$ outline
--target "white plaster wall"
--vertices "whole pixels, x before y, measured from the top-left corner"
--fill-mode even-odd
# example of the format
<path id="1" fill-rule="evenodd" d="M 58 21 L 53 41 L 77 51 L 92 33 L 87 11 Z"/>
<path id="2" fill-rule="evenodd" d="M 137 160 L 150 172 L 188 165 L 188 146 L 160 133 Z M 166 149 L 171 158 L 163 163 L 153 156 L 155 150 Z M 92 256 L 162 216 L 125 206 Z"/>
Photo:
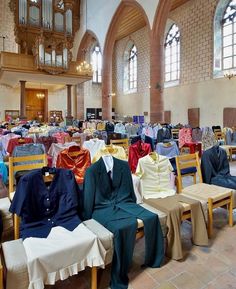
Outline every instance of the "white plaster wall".
<path id="1" fill-rule="evenodd" d="M 20 92 L 19 88 L 13 89 L 3 85 L 0 85 L 0 121 L 4 121 L 5 119 L 5 110 L 20 110 Z"/>
<path id="2" fill-rule="evenodd" d="M 63 117 L 65 117 L 67 112 L 67 91 L 66 86 L 64 89 L 58 90 L 54 92 L 48 92 L 48 111 L 53 110 L 61 110 L 63 113 Z M 74 102 L 75 92 L 73 88 L 71 93 L 72 95 L 72 102 L 71 100 L 72 106 L 72 115 L 74 110 L 74 106 L 75 100 Z"/>
<path id="3" fill-rule="evenodd" d="M 188 116 L 187 114 L 188 108 L 200 108 L 200 126 L 206 126 L 219 125 L 223 126 L 223 109 L 226 107 L 236 107 L 236 79 L 229 80 L 225 78 L 221 78 L 187 85 L 178 86 L 170 88 L 166 88 L 164 91 L 164 108 L 171 111 L 171 122 L 174 124 L 180 122 L 184 124 L 188 123 Z"/>
<path id="4" fill-rule="evenodd" d="M 84 113 L 86 114 L 86 108 L 102 108 L 102 99 L 101 88 L 101 84 L 93 84 L 91 79 L 91 81 L 84 83 L 84 108 L 85 106 Z M 86 117 L 86 115 L 84 116 Z"/>

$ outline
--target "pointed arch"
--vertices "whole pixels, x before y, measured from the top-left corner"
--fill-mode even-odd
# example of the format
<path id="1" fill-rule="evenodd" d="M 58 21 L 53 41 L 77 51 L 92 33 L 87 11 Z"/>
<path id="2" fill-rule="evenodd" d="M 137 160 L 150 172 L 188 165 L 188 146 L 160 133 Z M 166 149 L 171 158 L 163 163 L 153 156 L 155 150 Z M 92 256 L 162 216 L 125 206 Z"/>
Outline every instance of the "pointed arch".
<path id="1" fill-rule="evenodd" d="M 139 10 L 139 11 L 144 18 L 146 25 L 150 31 L 150 26 L 148 18 L 143 8 L 137 1 L 129 0 L 125 0 L 120 3 L 113 17 L 108 30 L 106 37 L 103 54 L 103 60 L 102 83 L 102 115 L 103 119 L 112 120 L 112 101 L 110 97 L 108 97 L 112 90 L 112 55 L 116 38 L 117 32 L 120 24 L 123 18 L 123 14 L 127 8 L 132 7 Z"/>
<path id="2" fill-rule="evenodd" d="M 100 44 L 96 35 L 92 31 L 88 30 L 84 33 L 84 35 L 81 40 L 77 53 L 77 61 L 81 61 L 84 60 L 84 49 L 90 48 L 92 44 L 96 42 L 100 47 Z"/>
<path id="3" fill-rule="evenodd" d="M 166 24 L 171 7 L 172 1 L 170 0 L 159 0 L 158 6 L 156 11 L 152 29 L 151 33 L 150 46 L 151 47 L 150 52 L 150 122 L 163 122 L 164 116 L 163 86 L 164 82 L 164 75 L 163 71 L 164 67 L 164 40 L 165 30 Z"/>

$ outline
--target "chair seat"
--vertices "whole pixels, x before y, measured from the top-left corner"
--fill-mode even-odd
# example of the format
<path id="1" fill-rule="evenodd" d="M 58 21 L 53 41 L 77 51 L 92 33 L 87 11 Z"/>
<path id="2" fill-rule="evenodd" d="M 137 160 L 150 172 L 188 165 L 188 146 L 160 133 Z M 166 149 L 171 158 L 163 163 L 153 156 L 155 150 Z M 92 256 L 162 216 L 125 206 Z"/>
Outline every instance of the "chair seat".
<path id="1" fill-rule="evenodd" d="M 17 283 L 17 289 L 27 289 L 29 285 L 28 271 L 27 266 L 27 258 L 25 250 L 22 241 L 22 239 L 16 239 L 18 240 L 9 241 L 2 244 L 3 255 L 6 268 L 6 289 L 15 289 Z"/>
<path id="2" fill-rule="evenodd" d="M 231 189 L 213 185 L 211 185 L 203 183 L 198 183 L 189 186 L 183 189 L 182 192 L 183 193 L 189 196 L 199 197 L 199 200 L 203 200 L 207 201 L 210 197 L 214 202 L 222 199 L 222 198 L 230 196 L 230 195 L 232 191 Z"/>
<path id="3" fill-rule="evenodd" d="M 22 239 L 16 239 L 18 240 L 9 241 L 2 244 L 3 255 L 6 268 L 6 289 L 28 289 L 29 283 L 27 263 L 27 258 Z M 113 234 L 104 227 L 94 220 L 92 218 L 91 220 L 85 221 L 84 225 L 96 235 L 99 239 L 103 245 L 106 251 L 106 261 L 105 259 L 106 265 L 112 261 L 113 251 Z"/>
<path id="4" fill-rule="evenodd" d="M 3 223 L 3 240 L 4 240 L 8 239 L 9 235 L 9 234 L 13 232 L 13 220 L 12 215 L 9 211 L 10 203 L 10 201 L 8 197 L 6 197 L 1 199 L 0 200 L 0 210 L 2 215 Z"/>

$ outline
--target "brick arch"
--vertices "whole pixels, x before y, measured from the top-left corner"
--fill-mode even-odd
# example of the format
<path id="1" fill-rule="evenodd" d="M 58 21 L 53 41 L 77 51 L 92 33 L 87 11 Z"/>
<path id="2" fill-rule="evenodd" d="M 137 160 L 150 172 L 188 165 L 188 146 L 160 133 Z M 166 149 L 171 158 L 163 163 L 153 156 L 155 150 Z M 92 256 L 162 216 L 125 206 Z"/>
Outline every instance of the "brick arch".
<path id="1" fill-rule="evenodd" d="M 79 46 L 77 54 L 77 61 L 81 61 L 84 60 L 84 54 L 83 49 L 86 48 L 84 49 L 90 48 L 92 44 L 96 42 L 101 47 L 97 37 L 96 36 L 92 31 L 88 30 L 87 30 L 82 38 L 82 39 Z"/>
<path id="2" fill-rule="evenodd" d="M 163 71 L 164 65 L 164 41 L 165 29 L 172 2 L 171 0 L 160 0 L 156 11 L 152 29 L 151 33 L 150 50 L 150 107 L 150 122 L 163 122 L 164 116 L 163 86 L 164 82 L 164 75 Z"/>
<path id="3" fill-rule="evenodd" d="M 117 32 L 119 25 L 123 18 L 122 16 L 124 11 L 129 7 L 133 7 L 139 10 L 143 16 L 145 20 L 146 24 L 150 32 L 150 26 L 148 18 L 143 8 L 140 4 L 135 1 L 131 0 L 123 0 L 118 7 L 113 17 L 108 30 L 106 37 L 104 49 L 103 54 L 103 60 L 102 83 L 102 115 L 103 119 L 112 120 L 112 100 L 109 96 L 112 90 L 112 55 L 114 47 Z"/>

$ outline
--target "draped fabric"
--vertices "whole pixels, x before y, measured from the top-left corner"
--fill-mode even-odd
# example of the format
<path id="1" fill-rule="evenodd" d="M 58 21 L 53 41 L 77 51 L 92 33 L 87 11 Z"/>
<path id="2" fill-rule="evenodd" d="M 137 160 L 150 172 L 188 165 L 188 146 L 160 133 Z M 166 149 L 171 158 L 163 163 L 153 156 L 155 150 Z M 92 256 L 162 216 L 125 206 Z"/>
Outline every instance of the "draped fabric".
<path id="1" fill-rule="evenodd" d="M 204 152 L 201 159 L 201 168 L 203 180 L 204 183 L 217 185 L 220 186 L 233 189 L 236 189 L 236 176 L 232 176 L 230 173 L 229 164 L 227 157 L 227 154 L 225 150 L 216 145 L 209 149 Z"/>
<path id="2" fill-rule="evenodd" d="M 138 163 L 139 158 L 143 157 L 150 153 L 152 151 L 151 149 L 151 145 L 147 143 L 144 143 L 140 140 L 130 146 L 129 149 L 129 153 L 128 162 L 132 173 L 135 173 Z"/>
<path id="3" fill-rule="evenodd" d="M 102 148 L 97 152 L 93 158 L 92 163 L 94 163 L 100 159 L 103 156 L 108 154 L 113 156 L 118 159 L 123 160 L 127 160 L 127 157 L 124 148 L 120 146 L 111 144 L 113 145 L 108 145 Z"/>
<path id="4" fill-rule="evenodd" d="M 203 130 L 202 137 L 202 147 L 203 151 L 204 151 L 209 148 L 217 144 L 217 143 L 214 133 L 211 128 L 207 127 L 206 126 Z"/>
<path id="5" fill-rule="evenodd" d="M 156 198 L 161 198 L 174 195 L 176 191 L 172 188 L 170 175 L 173 170 L 172 166 L 168 158 L 164 156 L 159 155 L 155 152 L 147 155 L 139 159 L 137 168 L 135 174 L 140 177 L 141 183 L 141 190 L 143 199 Z"/>
<path id="6" fill-rule="evenodd" d="M 11 155 L 13 152 L 15 147 L 20 146 L 24 144 L 26 144 L 33 143 L 33 139 L 31 138 L 13 138 L 9 140 L 7 148 L 7 152 Z"/>
<path id="7" fill-rule="evenodd" d="M 112 181 L 109 177 L 102 157 L 86 171 L 84 187 L 84 219 L 94 218 L 114 234 L 114 252 L 111 273 L 111 289 L 124 289 L 128 288 L 128 271 L 132 261 L 137 225 L 137 218 L 142 219 L 144 223 L 145 241 L 145 265 L 158 268 L 161 264 L 164 256 L 163 238 L 158 216 L 152 213 L 135 203 L 136 200 L 133 188 L 131 173 L 127 162 L 117 159 L 113 157 L 113 168 Z"/>
<path id="8" fill-rule="evenodd" d="M 60 152 L 57 158 L 57 160 L 56 167 L 61 168 L 69 169 L 70 170 L 74 173 L 76 180 L 77 184 L 82 184 L 84 180 L 84 177 L 86 169 L 91 165 L 90 155 L 89 150 L 81 148 L 78 146 L 69 146 L 71 147 L 65 149 Z"/>
<path id="9" fill-rule="evenodd" d="M 57 143 L 57 139 L 54 137 L 50 136 L 46 137 L 48 136 L 43 136 L 36 138 L 36 143 L 40 143 L 44 145 L 45 147 L 45 149 L 46 153 L 47 153 L 52 143 Z"/>
<path id="10" fill-rule="evenodd" d="M 179 130 L 179 148 L 183 147 L 186 143 L 191 143 L 192 141 L 192 132 L 191 128 L 183 128 Z"/>
<path id="11" fill-rule="evenodd" d="M 166 252 L 167 256 L 176 260 L 179 260 L 183 258 L 180 227 L 181 223 L 181 219 L 184 208 L 181 202 L 189 204 L 191 209 L 192 236 L 193 243 L 200 246 L 208 246 L 208 236 L 206 227 L 206 223 L 200 201 L 198 201 L 182 195 L 182 194 L 171 196 L 163 198 L 146 199 L 145 202 L 153 207 L 158 209 L 167 214 L 167 226 L 168 230 L 167 235 L 167 248 Z"/>

